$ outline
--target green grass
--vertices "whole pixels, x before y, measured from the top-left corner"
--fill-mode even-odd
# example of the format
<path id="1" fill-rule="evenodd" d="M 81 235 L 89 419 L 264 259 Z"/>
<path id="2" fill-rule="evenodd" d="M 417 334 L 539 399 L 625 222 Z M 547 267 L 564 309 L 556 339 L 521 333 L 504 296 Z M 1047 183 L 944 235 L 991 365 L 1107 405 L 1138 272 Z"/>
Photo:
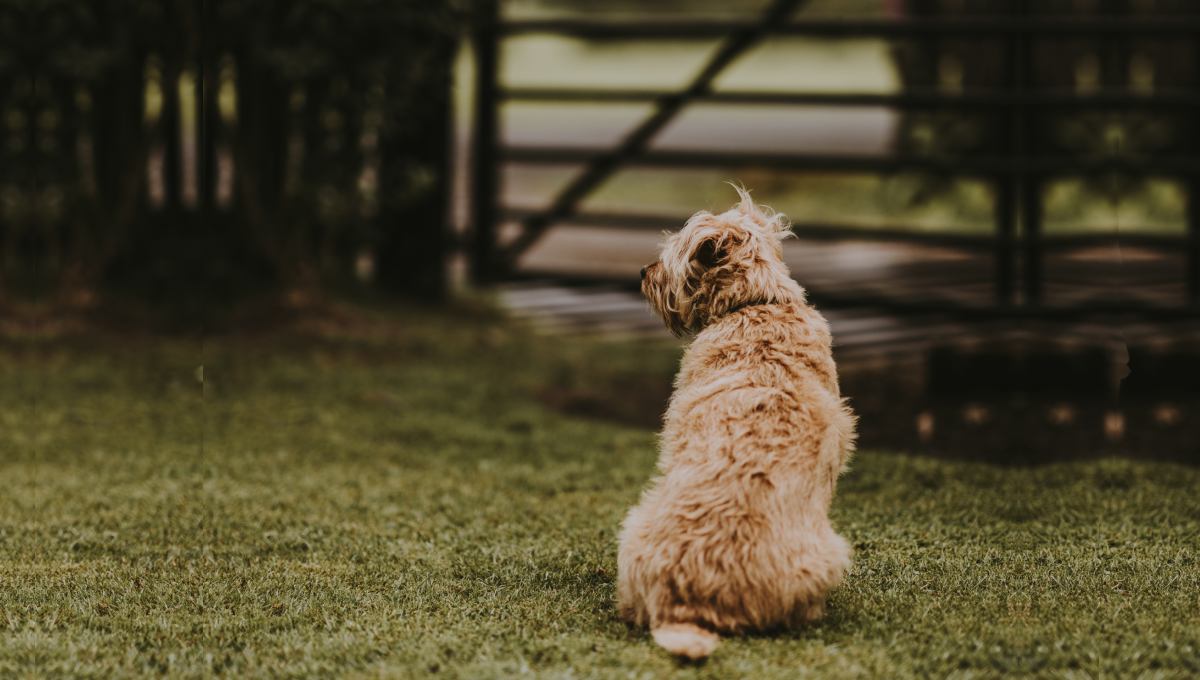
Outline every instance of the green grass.
<path id="1" fill-rule="evenodd" d="M 678 352 L 674 344 L 537 339 L 488 315 L 411 313 L 328 323 L 285 333 L 201 340 L 84 335 L 54 339 L 7 338 L 0 351 L 0 675 L 331 675 L 485 677 L 928 677 L 932 676 L 1185 677 L 1200 673 L 1199 471 L 1179 466 L 1108 461 L 1018 470 L 862 452 L 836 500 L 836 523 L 856 547 L 857 563 L 822 625 L 786 634 L 728 640 L 705 666 L 680 666 L 614 616 L 615 538 L 619 521 L 653 468 L 654 433 L 550 412 L 537 396 L 548 388 L 596 394 L 667 376 Z"/>

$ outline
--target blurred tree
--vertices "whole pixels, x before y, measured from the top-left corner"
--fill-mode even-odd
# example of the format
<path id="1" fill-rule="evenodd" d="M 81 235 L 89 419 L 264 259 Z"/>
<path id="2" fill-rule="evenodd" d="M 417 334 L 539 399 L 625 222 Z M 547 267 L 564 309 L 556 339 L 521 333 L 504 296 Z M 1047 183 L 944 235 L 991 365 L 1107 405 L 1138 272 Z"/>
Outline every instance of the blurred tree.
<path id="1" fill-rule="evenodd" d="M 446 0 L 95 0 L 0 0 L 0 296 L 87 295 L 104 281 L 164 303 L 232 298 L 256 286 L 310 287 L 374 270 L 385 287 L 419 296 L 441 295 L 446 239 L 444 229 L 450 67 L 462 13 Z"/>

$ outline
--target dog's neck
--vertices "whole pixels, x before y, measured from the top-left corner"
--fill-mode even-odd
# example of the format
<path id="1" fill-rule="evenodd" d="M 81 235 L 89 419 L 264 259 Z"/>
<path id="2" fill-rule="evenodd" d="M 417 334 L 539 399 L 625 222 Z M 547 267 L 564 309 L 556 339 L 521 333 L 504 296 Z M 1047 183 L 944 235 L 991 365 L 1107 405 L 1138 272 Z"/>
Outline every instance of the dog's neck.
<path id="1" fill-rule="evenodd" d="M 723 314 L 713 319 L 712 321 L 718 321 L 731 316 L 745 309 L 753 307 L 760 306 L 779 304 L 779 301 L 769 300 L 757 300 L 742 303 L 735 305 Z"/>
<path id="2" fill-rule="evenodd" d="M 795 305 L 804 306 L 806 302 L 805 291 L 795 281 L 788 278 L 786 284 L 759 291 L 754 295 L 747 295 L 749 299 L 732 305 L 720 313 L 715 314 L 709 313 L 702 327 L 707 327 L 729 318 L 741 311 L 752 308 L 773 305 Z"/>

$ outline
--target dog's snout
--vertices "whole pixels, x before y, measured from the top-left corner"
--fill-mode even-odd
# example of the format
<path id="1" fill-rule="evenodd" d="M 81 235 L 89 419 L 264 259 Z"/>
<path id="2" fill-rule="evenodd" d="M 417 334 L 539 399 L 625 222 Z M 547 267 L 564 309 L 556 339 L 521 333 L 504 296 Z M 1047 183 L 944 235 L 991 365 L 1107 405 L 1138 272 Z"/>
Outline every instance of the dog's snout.
<path id="1" fill-rule="evenodd" d="M 643 281 L 645 279 L 648 268 L 647 266 L 643 266 L 640 271 L 640 277 Z"/>

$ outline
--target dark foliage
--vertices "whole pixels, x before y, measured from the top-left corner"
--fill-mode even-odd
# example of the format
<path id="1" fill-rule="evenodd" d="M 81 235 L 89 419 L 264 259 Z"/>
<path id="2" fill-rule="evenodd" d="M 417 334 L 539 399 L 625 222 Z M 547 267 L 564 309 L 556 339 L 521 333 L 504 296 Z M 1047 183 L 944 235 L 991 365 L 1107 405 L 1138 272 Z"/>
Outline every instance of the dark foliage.
<path id="1" fill-rule="evenodd" d="M 388 287 L 424 297 L 441 290 L 450 68 L 462 13 L 445 0 L 274 0 L 74 1 L 0 0 L 0 301 L 30 298 L 53 301 L 92 298 L 97 290 L 118 290 L 137 298 L 196 310 L 255 290 L 313 287 L 349 277 L 356 259 L 383 259 L 393 267 L 376 278 Z"/>

